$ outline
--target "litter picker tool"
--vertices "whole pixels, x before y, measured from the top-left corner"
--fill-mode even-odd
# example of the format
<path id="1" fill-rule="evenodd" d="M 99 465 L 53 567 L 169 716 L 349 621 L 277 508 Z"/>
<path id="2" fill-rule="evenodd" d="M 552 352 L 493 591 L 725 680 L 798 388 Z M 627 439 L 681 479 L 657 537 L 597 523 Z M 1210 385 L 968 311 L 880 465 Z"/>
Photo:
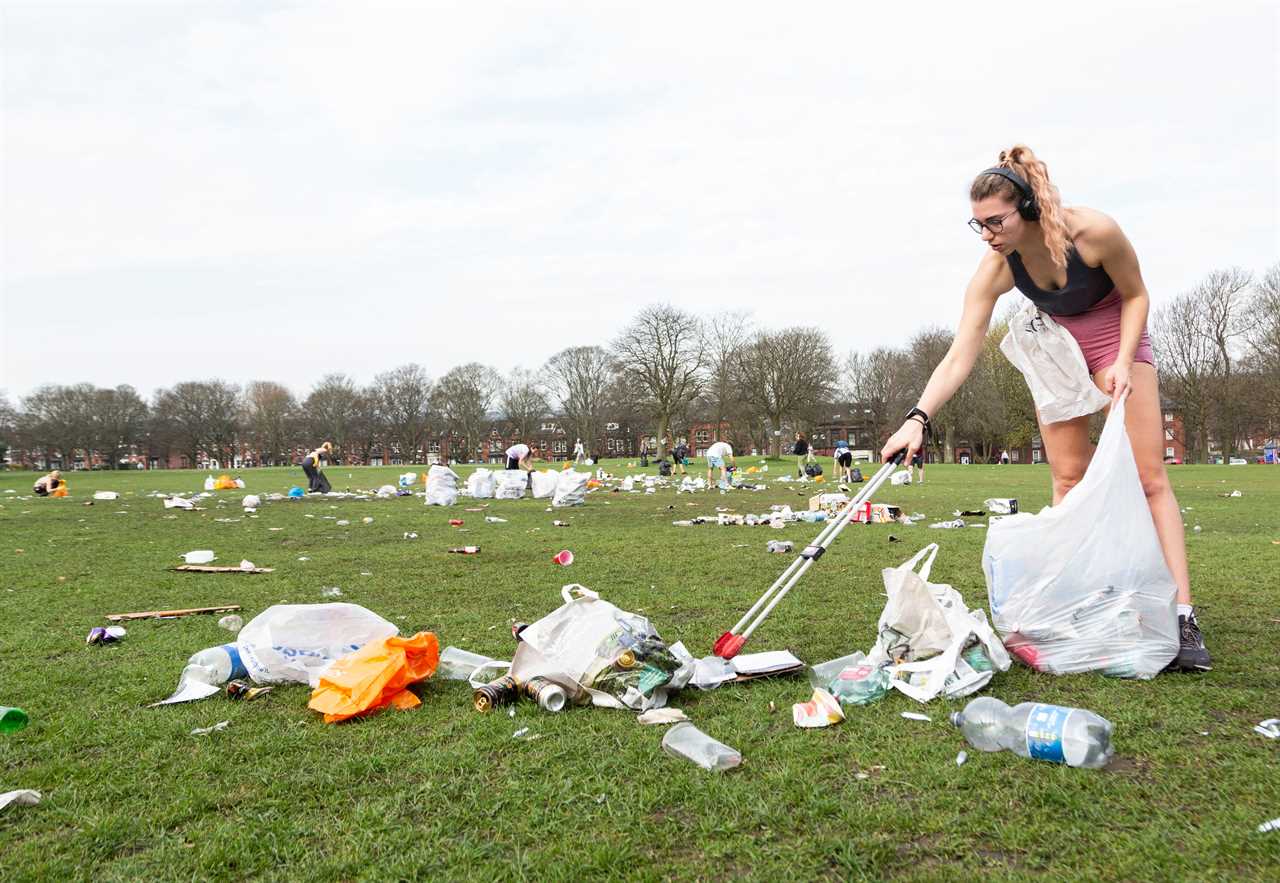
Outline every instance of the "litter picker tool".
<path id="1" fill-rule="evenodd" d="M 804 574 L 825 552 L 831 543 L 851 521 L 855 513 L 864 506 L 904 459 L 905 449 L 883 465 L 859 492 L 797 557 L 731 630 L 722 634 L 713 647 L 714 655 L 730 660 L 739 653 L 746 641 Z"/>

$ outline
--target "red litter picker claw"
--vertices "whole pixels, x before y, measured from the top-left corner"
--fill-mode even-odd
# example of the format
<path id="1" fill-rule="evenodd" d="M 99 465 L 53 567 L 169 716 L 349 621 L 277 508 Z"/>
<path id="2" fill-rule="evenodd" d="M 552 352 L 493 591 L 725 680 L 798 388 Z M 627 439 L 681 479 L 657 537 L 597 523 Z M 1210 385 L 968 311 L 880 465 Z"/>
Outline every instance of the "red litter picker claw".
<path id="1" fill-rule="evenodd" d="M 567 566 L 573 563 L 574 557 L 573 553 L 569 550 L 562 550 L 552 557 L 553 563 L 563 566 Z"/>

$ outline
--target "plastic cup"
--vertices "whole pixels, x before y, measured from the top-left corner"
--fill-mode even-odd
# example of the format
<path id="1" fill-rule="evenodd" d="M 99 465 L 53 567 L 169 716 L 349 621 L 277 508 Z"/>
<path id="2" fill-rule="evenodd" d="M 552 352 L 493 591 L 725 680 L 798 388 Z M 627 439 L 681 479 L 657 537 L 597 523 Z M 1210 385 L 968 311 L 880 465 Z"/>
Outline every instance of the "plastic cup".
<path id="1" fill-rule="evenodd" d="M 22 709 L 14 707 L 6 707 L 0 706 L 0 733 L 6 733 L 15 732 L 27 726 L 28 722 L 28 715 Z"/>
<path id="2" fill-rule="evenodd" d="M 552 559 L 554 563 L 563 566 L 567 566 L 572 564 L 574 559 L 574 554 L 568 549 L 559 551 Z"/>

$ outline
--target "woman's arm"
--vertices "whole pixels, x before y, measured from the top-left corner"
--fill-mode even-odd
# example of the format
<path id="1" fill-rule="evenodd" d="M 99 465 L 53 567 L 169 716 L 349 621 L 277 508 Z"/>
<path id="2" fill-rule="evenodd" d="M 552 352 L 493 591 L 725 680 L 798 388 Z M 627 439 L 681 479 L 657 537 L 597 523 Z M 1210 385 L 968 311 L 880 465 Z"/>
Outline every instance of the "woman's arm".
<path id="1" fill-rule="evenodd" d="M 1078 248 L 1082 249 L 1081 257 L 1089 264 L 1100 263 L 1121 295 L 1121 340 L 1116 362 L 1107 369 L 1103 381 L 1104 389 L 1116 401 L 1127 391 L 1133 360 L 1148 318 L 1150 299 L 1142 277 L 1137 257 L 1132 245 L 1116 222 L 1108 216 L 1099 212 L 1089 212 L 1089 219 L 1076 236 Z"/>
<path id="2" fill-rule="evenodd" d="M 916 407 L 932 417 L 953 395 L 970 373 L 983 346 L 995 304 L 999 296 L 1013 288 L 1012 276 L 1003 258 L 994 252 L 983 259 L 966 289 L 963 311 L 957 332 L 947 353 L 932 373 Z M 923 424 L 915 418 L 905 421 L 900 429 L 891 437 L 882 450 L 882 462 L 886 462 L 905 447 L 907 463 L 923 447 Z"/>

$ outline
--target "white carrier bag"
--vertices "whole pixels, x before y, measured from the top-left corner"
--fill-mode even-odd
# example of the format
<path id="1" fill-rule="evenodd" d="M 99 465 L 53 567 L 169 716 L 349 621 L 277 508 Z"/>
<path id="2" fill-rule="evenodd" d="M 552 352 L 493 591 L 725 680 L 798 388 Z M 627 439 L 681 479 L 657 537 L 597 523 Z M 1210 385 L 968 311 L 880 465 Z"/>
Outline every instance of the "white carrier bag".
<path id="1" fill-rule="evenodd" d="M 494 498 L 495 484 L 494 474 L 490 469 L 478 468 L 467 478 L 467 488 L 470 496 L 477 499 Z"/>
<path id="2" fill-rule="evenodd" d="M 458 484 L 460 477 L 453 470 L 446 466 L 437 464 L 431 466 L 427 475 L 425 501 L 426 505 L 452 506 L 456 503 L 458 496 Z"/>
<path id="3" fill-rule="evenodd" d="M 1047 315 L 1040 313 L 1033 303 L 1029 301 L 1009 320 L 1009 330 L 999 347 L 1013 365 L 1024 375 L 1041 418 L 1045 423 L 1055 423 L 1094 413 L 1105 407 L 1111 399 L 1094 384 L 1079 344 L 1069 332 Z"/>
<path id="4" fill-rule="evenodd" d="M 534 499 L 544 499 L 551 498 L 555 493 L 559 476 L 554 471 L 536 471 L 531 474 L 531 483 L 532 495 Z"/>
<path id="5" fill-rule="evenodd" d="M 522 499 L 524 495 L 529 480 L 528 475 L 524 470 L 504 470 L 495 473 L 495 488 L 494 495 L 496 499 Z"/>
<path id="6" fill-rule="evenodd" d="M 1106 675 L 1150 679 L 1163 670 L 1179 649 L 1176 609 L 1176 586 L 1165 562 L 1124 425 L 1125 404 L 1122 400 L 1111 409 L 1097 448 L 1083 479 L 1054 507 L 1005 517 L 990 525 L 982 558 L 993 621 L 1009 651 L 1036 670 L 1059 674 L 1100 670 Z"/>
<path id="7" fill-rule="evenodd" d="M 565 471 L 560 473 L 552 502 L 553 507 L 566 507 L 584 505 L 587 485 L 592 475 L 587 472 Z"/>

